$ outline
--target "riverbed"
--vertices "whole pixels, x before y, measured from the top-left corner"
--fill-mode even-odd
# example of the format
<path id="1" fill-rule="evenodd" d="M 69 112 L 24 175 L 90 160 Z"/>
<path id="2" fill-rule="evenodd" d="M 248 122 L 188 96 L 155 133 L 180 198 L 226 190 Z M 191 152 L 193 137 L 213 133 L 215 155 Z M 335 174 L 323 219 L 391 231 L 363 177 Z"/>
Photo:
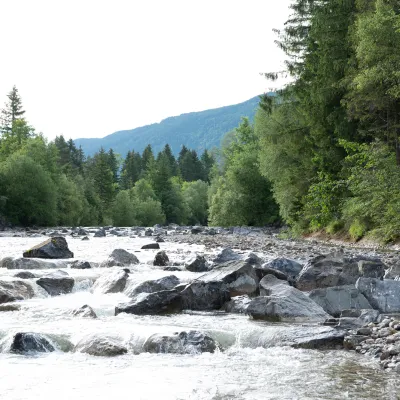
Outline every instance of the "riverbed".
<path id="1" fill-rule="evenodd" d="M 248 316 L 216 312 L 186 312 L 169 316 L 138 316 L 122 313 L 115 316 L 115 305 L 130 300 L 124 293 L 104 294 L 92 294 L 91 288 L 94 281 L 105 271 L 104 267 L 83 270 L 67 268 L 60 264 L 76 281 L 73 293 L 51 297 L 31 280 L 35 290 L 35 298 L 21 302 L 21 311 L 0 312 L 0 370 L 0 398 L 5 400 L 50 399 L 109 399 L 113 398 L 150 399 L 300 399 L 396 399 L 400 386 L 398 375 L 381 370 L 377 361 L 368 359 L 353 352 L 338 350 L 327 351 L 295 349 L 288 345 L 291 339 L 300 334 L 305 327 L 300 324 L 270 323 L 250 320 Z M 189 282 L 200 274 L 187 271 L 168 272 L 153 266 L 152 261 L 157 250 L 141 250 L 141 246 L 153 239 L 108 236 L 85 241 L 67 236 L 68 245 L 75 258 L 100 263 L 116 248 L 122 248 L 136 255 L 141 263 L 130 267 L 129 285 L 133 286 L 144 281 L 174 274 L 183 282 Z M 166 333 L 193 329 L 204 332 L 219 344 L 215 353 L 190 354 L 150 354 L 141 350 L 146 338 L 155 333 Z M 75 344 L 84 337 L 93 334 L 114 338 L 128 348 L 128 354 L 115 357 L 98 357 L 70 351 L 69 343 Z M 35 332 L 47 335 L 55 345 L 56 352 L 31 355 L 18 355 L 7 352 L 7 344 L 16 332 Z M 180 243 L 162 242 L 159 246 L 169 254 L 171 263 L 180 264 L 191 255 L 199 253 L 209 256 L 218 250 L 201 244 L 186 244 L 183 237 Z M 20 257 L 23 251 L 43 241 L 45 237 L 20 237 L 2 236 L 0 240 L 0 259 L 7 256 Z M 89 304 L 98 315 L 97 319 L 78 318 L 70 312 L 85 304 Z M 1 268 L 0 279 L 8 279 L 17 271 Z M 34 270 L 37 277 L 46 274 L 47 270 Z"/>

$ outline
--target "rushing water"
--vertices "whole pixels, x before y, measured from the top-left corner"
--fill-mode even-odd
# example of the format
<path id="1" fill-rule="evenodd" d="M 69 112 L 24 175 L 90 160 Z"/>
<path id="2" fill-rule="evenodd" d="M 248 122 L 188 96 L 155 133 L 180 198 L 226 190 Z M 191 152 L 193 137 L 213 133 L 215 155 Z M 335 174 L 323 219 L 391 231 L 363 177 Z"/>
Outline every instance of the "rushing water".
<path id="1" fill-rule="evenodd" d="M 10 400 L 47 399 L 150 399 L 333 399 L 396 399 L 400 386 L 397 376 L 380 370 L 377 363 L 353 352 L 302 350 L 287 346 L 291 338 L 298 336 L 305 329 L 301 325 L 273 324 L 251 321 L 246 316 L 217 313 L 186 313 L 170 316 L 139 316 L 124 314 L 114 315 L 114 306 L 129 299 L 123 293 L 102 295 L 90 293 L 91 284 L 105 269 L 96 268 L 89 270 L 67 270 L 77 281 L 72 294 L 49 298 L 44 291 L 35 285 L 37 297 L 21 302 L 21 312 L 0 312 L 0 399 Z M 135 285 L 146 280 L 171 274 L 150 265 L 156 250 L 138 251 L 148 239 L 107 237 L 81 241 L 77 239 L 68 239 L 69 246 L 76 258 L 99 262 L 105 259 L 114 248 L 123 248 L 136 254 L 141 264 L 132 267 L 128 285 Z M 155 333 L 172 332 L 190 329 L 202 330 L 215 339 L 220 347 L 217 352 L 185 355 L 143 353 L 142 346 L 147 337 Z M 75 344 L 83 337 L 93 333 L 111 337 L 128 347 L 128 354 L 116 357 L 98 357 L 67 351 L 70 343 Z M 49 336 L 58 349 L 54 352 L 28 356 L 7 353 L 7 344 L 17 331 L 42 333 Z M 0 237 L 0 257 L 21 256 L 22 251 L 40 242 L 44 238 L 22 238 Z M 180 244 L 162 243 L 161 248 L 166 250 L 172 261 L 181 261 L 194 252 L 205 251 L 201 246 Z M 71 315 L 71 310 L 88 303 L 98 315 L 98 319 L 77 318 Z M 197 275 L 189 272 L 172 272 L 183 281 L 188 281 Z M 0 279 L 9 279 L 16 271 L 2 269 Z M 34 270 L 38 276 L 49 271 Z"/>

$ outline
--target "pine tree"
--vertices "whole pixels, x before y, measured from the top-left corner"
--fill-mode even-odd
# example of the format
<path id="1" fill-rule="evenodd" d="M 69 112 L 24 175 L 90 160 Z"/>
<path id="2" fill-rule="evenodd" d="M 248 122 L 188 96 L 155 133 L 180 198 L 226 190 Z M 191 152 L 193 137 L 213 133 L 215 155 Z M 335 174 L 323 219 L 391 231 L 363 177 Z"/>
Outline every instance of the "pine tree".
<path id="1" fill-rule="evenodd" d="M 14 124 L 17 119 L 21 119 L 25 112 L 22 106 L 22 101 L 17 89 L 14 85 L 11 91 L 7 96 L 9 100 L 6 102 L 5 107 L 1 112 L 1 130 L 4 132 L 10 132 L 13 128 Z"/>

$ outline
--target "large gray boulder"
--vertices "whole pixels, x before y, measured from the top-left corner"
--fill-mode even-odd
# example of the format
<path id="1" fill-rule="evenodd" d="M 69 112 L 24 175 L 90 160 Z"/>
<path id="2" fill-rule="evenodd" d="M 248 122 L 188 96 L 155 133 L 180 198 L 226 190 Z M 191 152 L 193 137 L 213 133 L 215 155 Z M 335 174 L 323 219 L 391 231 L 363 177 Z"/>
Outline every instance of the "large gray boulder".
<path id="1" fill-rule="evenodd" d="M 303 320 L 312 321 L 323 321 L 330 317 L 327 313 L 304 293 L 289 285 L 286 281 L 282 281 L 271 275 L 266 275 L 260 282 L 260 293 L 263 295 L 252 300 L 247 307 L 247 313 L 255 319 L 262 319 L 272 321 L 299 321 Z"/>
<path id="2" fill-rule="evenodd" d="M 182 310 L 182 306 L 180 293 L 176 290 L 166 290 L 153 293 L 142 293 L 138 295 L 130 302 L 118 304 L 115 309 L 115 316 L 122 312 L 139 315 L 149 315 L 166 314 L 179 312 Z"/>
<path id="3" fill-rule="evenodd" d="M 171 334 L 155 334 L 150 336 L 145 342 L 143 346 L 143 351 L 151 353 L 164 353 L 187 354 L 194 354 L 206 352 L 213 353 L 217 347 L 215 341 L 207 335 L 198 331 L 184 331 Z"/>
<path id="4" fill-rule="evenodd" d="M 400 312 L 400 281 L 390 280 L 382 280 L 374 278 L 359 278 L 356 283 L 356 287 L 366 298 L 374 309 L 378 310 L 382 313 L 393 313 Z"/>
<path id="5" fill-rule="evenodd" d="M 33 279 L 37 277 L 37 276 L 32 273 L 28 271 L 20 271 L 15 274 L 14 277 L 22 279 Z"/>
<path id="6" fill-rule="evenodd" d="M 68 275 L 68 273 L 59 270 L 51 273 L 40 278 L 35 282 L 40 286 L 51 296 L 56 296 L 58 295 L 71 293 L 75 282 L 73 278 Z"/>
<path id="7" fill-rule="evenodd" d="M 111 271 L 102 275 L 97 279 L 93 285 L 92 290 L 93 293 L 102 293 L 102 294 L 122 292 L 125 288 L 126 284 L 129 275 L 123 268 L 118 270 Z"/>
<path id="8" fill-rule="evenodd" d="M 92 268 L 92 264 L 91 266 L 90 262 L 82 260 L 76 260 L 70 264 L 70 268 L 73 269 L 90 269 Z"/>
<path id="9" fill-rule="evenodd" d="M 51 343 L 46 337 L 42 335 L 37 333 L 26 332 L 22 333 L 20 332 L 15 334 L 13 338 L 11 343 L 10 352 L 14 353 L 18 353 L 22 354 L 36 352 L 51 352 L 56 351 L 54 347 Z"/>
<path id="10" fill-rule="evenodd" d="M 34 291 L 32 287 L 29 283 L 19 280 L 14 280 L 12 281 L 0 281 L 0 304 L 20 300 L 31 299 L 34 295 Z"/>
<path id="11" fill-rule="evenodd" d="M 65 238 L 61 236 L 52 237 L 28 250 L 23 253 L 23 257 L 32 258 L 60 259 L 69 258 L 73 258 L 74 254 L 69 250 L 67 242 Z"/>
<path id="12" fill-rule="evenodd" d="M 296 282 L 296 286 L 299 290 L 306 291 L 310 291 L 318 288 L 322 288 L 355 284 L 355 283 L 360 275 L 358 264 L 358 260 L 346 257 L 342 251 L 325 255 L 321 255 L 313 258 L 304 266 L 297 278 Z"/>
<path id="13" fill-rule="evenodd" d="M 107 337 L 96 336 L 90 335 L 80 340 L 75 346 L 74 351 L 88 354 L 94 356 L 98 356 L 111 357 L 126 354 L 128 351 L 128 349 L 113 338 Z"/>
<path id="14" fill-rule="evenodd" d="M 199 277 L 199 280 L 206 282 L 210 282 L 221 281 L 229 291 L 231 297 L 247 294 L 253 294 L 257 292 L 258 288 L 259 278 L 252 265 L 247 262 L 238 260 L 239 261 L 230 261 L 217 265 L 214 269 Z"/>
<path id="15" fill-rule="evenodd" d="M 139 262 L 138 258 L 133 254 L 123 249 L 115 249 L 110 255 L 107 260 L 101 263 L 99 267 L 108 267 L 119 266 L 123 267 L 128 266 L 134 264 L 138 264 Z"/>
<path id="16" fill-rule="evenodd" d="M 318 304 L 329 314 L 338 318 L 343 310 L 352 309 L 372 309 L 372 307 L 363 294 L 353 285 L 344 285 L 335 287 L 316 289 L 309 293 L 309 297 Z"/>
<path id="17" fill-rule="evenodd" d="M 221 281 L 208 281 L 206 282 L 197 280 L 184 287 L 180 294 L 181 298 L 181 304 L 183 309 L 186 309 L 203 311 L 220 309 L 226 302 L 230 300 L 230 292 L 226 284 Z"/>
<path id="18" fill-rule="evenodd" d="M 169 290 L 173 289 L 176 286 L 180 284 L 180 280 L 174 275 L 169 275 L 162 278 L 155 280 L 151 280 L 143 282 L 137 286 L 131 287 L 126 288 L 125 293 L 128 297 L 133 297 L 141 293 L 152 293 L 160 291 Z"/>
<path id="19" fill-rule="evenodd" d="M 0 262 L 0 267 L 11 269 L 21 269 L 25 270 L 38 269 L 53 269 L 60 268 L 60 266 L 53 262 L 41 259 L 20 258 L 4 257 Z"/>
<path id="20" fill-rule="evenodd" d="M 204 256 L 200 255 L 196 255 L 195 257 L 190 259 L 185 262 L 185 266 L 186 270 L 193 272 L 204 272 L 208 271 L 208 268 L 206 260 Z"/>

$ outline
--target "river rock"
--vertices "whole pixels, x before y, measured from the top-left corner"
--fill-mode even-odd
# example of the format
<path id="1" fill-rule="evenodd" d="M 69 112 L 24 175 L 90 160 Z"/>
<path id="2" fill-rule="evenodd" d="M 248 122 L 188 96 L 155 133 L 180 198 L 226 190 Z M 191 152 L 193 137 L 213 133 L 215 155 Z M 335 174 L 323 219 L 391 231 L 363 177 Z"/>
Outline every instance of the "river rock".
<path id="1" fill-rule="evenodd" d="M 129 351 L 127 348 L 119 343 L 113 338 L 96 336 L 90 335 L 80 340 L 75 346 L 74 351 L 88 354 L 94 356 L 100 356 L 111 357 L 125 354 Z"/>
<path id="2" fill-rule="evenodd" d="M 111 271 L 102 275 L 97 279 L 93 285 L 92 289 L 93 293 L 102 293 L 102 294 L 122 292 L 125 288 L 126 284 L 129 274 L 123 269 Z"/>
<path id="3" fill-rule="evenodd" d="M 52 296 L 55 296 L 63 294 L 71 293 L 75 282 L 73 278 L 69 276 L 66 272 L 60 270 L 51 273 L 40 278 L 35 282 L 40 286 L 46 290 L 46 292 Z"/>
<path id="4" fill-rule="evenodd" d="M 141 249 L 160 249 L 160 245 L 156 242 L 154 243 L 150 243 L 142 246 Z"/>
<path id="5" fill-rule="evenodd" d="M 250 264 L 255 267 L 258 266 L 262 265 L 263 261 L 257 254 L 253 253 L 249 253 L 244 259 L 244 261 Z"/>
<path id="6" fill-rule="evenodd" d="M 212 261 L 216 264 L 224 263 L 230 261 L 237 260 L 241 260 L 245 257 L 241 254 L 239 254 L 235 252 L 230 248 L 226 248 L 222 250 L 221 250 Z"/>
<path id="7" fill-rule="evenodd" d="M 276 258 L 264 264 L 263 264 L 261 269 L 271 269 L 276 270 L 286 275 L 288 279 L 294 281 L 301 271 L 303 267 L 301 264 L 294 260 L 286 258 Z"/>
<path id="8" fill-rule="evenodd" d="M 303 291 L 310 291 L 318 288 L 322 288 L 355 284 L 355 283 L 360 275 L 358 264 L 358 260 L 346 257 L 343 252 L 336 252 L 325 255 L 322 255 L 312 258 L 303 268 L 297 278 L 296 283 L 297 288 Z"/>
<path id="9" fill-rule="evenodd" d="M 70 268 L 73 269 L 88 269 L 92 268 L 90 263 L 88 261 L 80 260 L 76 260 L 70 264 Z"/>
<path id="10" fill-rule="evenodd" d="M 17 258 L 7 257 L 0 260 L 0 266 L 9 269 L 22 269 L 26 270 L 37 269 L 53 269 L 61 267 L 53 262 L 41 259 L 21 258 Z"/>
<path id="11" fill-rule="evenodd" d="M 359 278 L 356 284 L 357 289 L 364 295 L 374 309 L 378 310 L 382 313 L 393 313 L 400 312 L 400 281 L 390 280 L 382 280 L 374 278 Z"/>
<path id="12" fill-rule="evenodd" d="M 344 330 L 340 330 L 331 328 L 327 328 L 327 330 L 322 332 L 317 332 L 309 335 L 301 336 L 296 338 L 292 347 L 296 348 L 311 349 L 327 350 L 332 349 L 342 348 L 344 340 L 346 333 Z"/>
<path id="13" fill-rule="evenodd" d="M 72 311 L 72 315 L 81 317 L 86 318 L 93 318 L 93 319 L 97 318 L 97 316 L 94 310 L 88 305 L 83 305 L 83 306 Z"/>
<path id="14" fill-rule="evenodd" d="M 226 284 L 221 281 L 210 281 L 206 282 L 197 280 L 184 287 L 180 294 L 182 301 L 182 305 L 183 309 L 186 309 L 203 311 L 219 309 L 224 305 L 224 303 L 230 300 L 230 292 Z"/>
<path id="15" fill-rule="evenodd" d="M 118 266 L 122 267 L 127 266 L 134 264 L 138 264 L 139 262 L 138 258 L 133 254 L 123 249 L 115 249 L 110 255 L 107 260 L 101 263 L 99 267 L 109 267 Z"/>
<path id="16" fill-rule="evenodd" d="M 130 297 L 133 297 L 141 293 L 152 293 L 160 291 L 169 290 L 173 289 L 176 286 L 180 284 L 180 280 L 174 275 L 169 275 L 159 279 L 146 281 L 136 286 L 127 288 L 125 291 L 125 294 Z"/>
<path id="17" fill-rule="evenodd" d="M 200 255 L 196 255 L 195 257 L 189 260 L 185 263 L 185 266 L 186 270 L 193 272 L 204 272 L 208 271 L 208 268 L 206 260 L 204 256 Z"/>
<path id="18" fill-rule="evenodd" d="M 65 238 L 61 236 L 55 236 L 39 244 L 28 250 L 23 253 L 23 257 L 30 258 L 60 259 L 69 258 L 73 258 L 74 254 L 69 250 L 67 242 Z"/>
<path id="19" fill-rule="evenodd" d="M 20 300 L 31 299 L 34 295 L 34 291 L 31 285 L 26 282 L 18 280 L 11 281 L 0 281 L 0 304 Z"/>
<path id="20" fill-rule="evenodd" d="M 18 333 L 14 335 L 10 348 L 10 352 L 14 353 L 18 353 L 43 352 L 51 352 L 55 351 L 55 348 L 45 336 L 37 333 L 26 332 L 24 333 Z"/>
<path id="21" fill-rule="evenodd" d="M 165 251 L 161 251 L 156 254 L 153 264 L 155 266 L 167 266 L 168 262 L 169 262 L 169 258 Z"/>
<path id="22" fill-rule="evenodd" d="M 343 286 L 315 289 L 309 293 L 309 297 L 318 304 L 329 314 L 335 317 L 339 317 L 342 311 L 348 309 L 372 309 L 372 307 L 364 296 L 354 285 L 343 285 Z"/>
<path id="23" fill-rule="evenodd" d="M 217 347 L 215 341 L 210 337 L 199 331 L 184 331 L 171 334 L 155 334 L 150 336 L 145 342 L 143 346 L 143 351 L 151 353 L 164 353 L 187 354 L 194 354 L 206 352 L 213 353 Z"/>
<path id="24" fill-rule="evenodd" d="M 252 300 L 247 307 L 247 313 L 255 319 L 263 319 L 273 321 L 294 321 L 298 320 L 323 321 L 330 316 L 317 304 L 309 298 L 306 294 L 291 286 L 286 281 L 282 281 L 271 275 L 266 275 L 260 282 L 260 293 L 264 293 L 268 295 L 258 297 Z"/>
<path id="25" fill-rule="evenodd" d="M 204 282 L 221 281 L 228 289 L 230 293 L 230 297 L 246 294 L 254 294 L 258 289 L 259 278 L 252 265 L 244 261 L 227 261 L 229 262 L 222 263 L 214 267 L 212 271 L 210 271 L 198 278 Z"/>
<path id="26" fill-rule="evenodd" d="M 153 293 L 142 293 L 138 295 L 131 301 L 127 303 L 120 303 L 115 309 L 115 316 L 122 312 L 140 315 L 147 315 L 166 314 L 179 312 L 182 310 L 182 306 L 180 293 L 176 290 L 165 290 Z"/>
<path id="27" fill-rule="evenodd" d="M 20 271 L 14 275 L 14 277 L 22 279 L 32 279 L 37 277 L 32 273 L 28 271 Z"/>
<path id="28" fill-rule="evenodd" d="M 247 307 L 250 303 L 252 300 L 248 295 L 244 295 L 242 296 L 237 296 L 233 298 L 229 301 L 225 303 L 221 309 L 221 310 L 226 312 L 239 314 L 243 314 L 247 312 Z"/>
<path id="29" fill-rule="evenodd" d="M 358 263 L 358 267 L 360 275 L 360 277 L 370 278 L 374 278 L 383 279 L 384 276 L 387 268 L 383 262 L 379 260 L 360 260 Z"/>
<path id="30" fill-rule="evenodd" d="M 96 231 L 95 230 L 94 237 L 106 237 L 106 232 L 104 228 L 100 229 Z"/>

